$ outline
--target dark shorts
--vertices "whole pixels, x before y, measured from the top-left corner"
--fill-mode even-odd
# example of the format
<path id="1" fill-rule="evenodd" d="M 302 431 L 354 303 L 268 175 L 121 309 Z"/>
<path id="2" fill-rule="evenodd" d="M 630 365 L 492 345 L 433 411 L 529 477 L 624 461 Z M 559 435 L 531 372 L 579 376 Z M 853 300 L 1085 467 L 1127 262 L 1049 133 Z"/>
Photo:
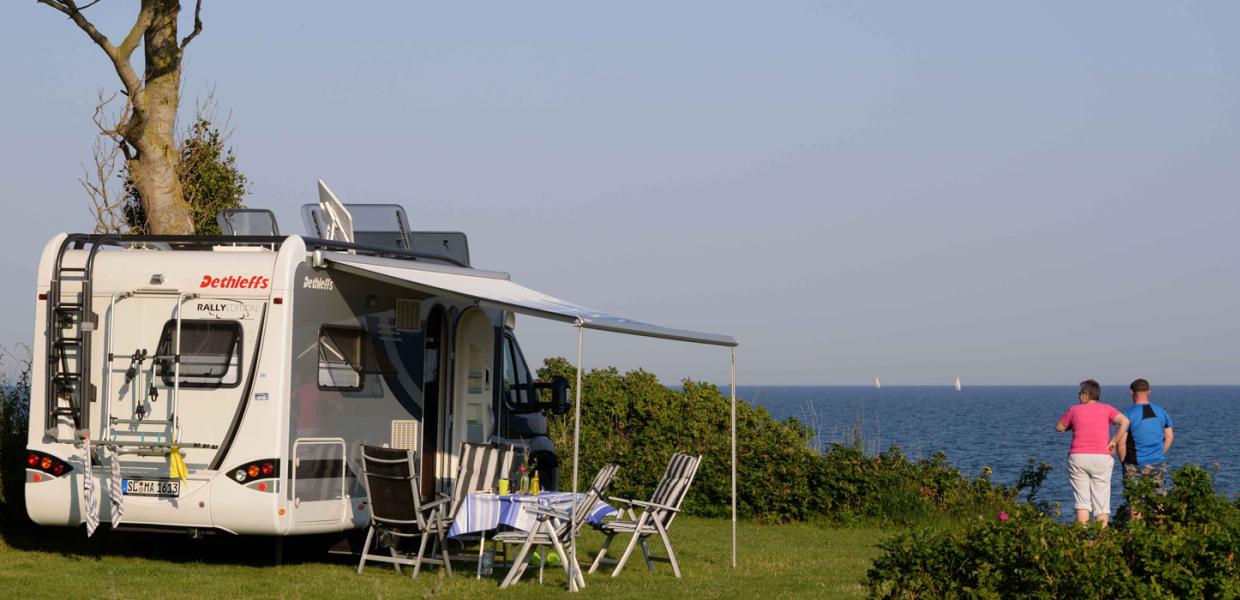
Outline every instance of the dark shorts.
<path id="1" fill-rule="evenodd" d="M 1157 493 L 1161 495 L 1166 495 L 1167 491 L 1166 487 L 1167 471 L 1165 462 L 1142 465 L 1127 463 L 1123 464 L 1125 481 L 1133 481 L 1145 479 L 1153 479 L 1156 483 Z"/>

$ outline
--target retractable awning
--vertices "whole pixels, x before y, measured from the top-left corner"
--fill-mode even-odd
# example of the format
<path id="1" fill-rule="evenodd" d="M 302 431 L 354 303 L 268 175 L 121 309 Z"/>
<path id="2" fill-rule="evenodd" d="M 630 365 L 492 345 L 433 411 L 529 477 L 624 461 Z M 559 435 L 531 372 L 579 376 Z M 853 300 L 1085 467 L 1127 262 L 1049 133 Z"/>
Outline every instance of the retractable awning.
<path id="1" fill-rule="evenodd" d="M 728 347 L 731 355 L 730 392 L 731 405 L 730 426 L 731 450 L 731 565 L 737 568 L 737 449 L 736 340 L 730 336 L 661 327 L 620 317 L 564 301 L 511 282 L 507 274 L 446 266 L 348 254 L 327 252 L 321 254 L 323 262 L 333 268 L 406 286 L 429 293 L 462 297 L 515 312 L 572 324 L 577 328 L 578 339 L 574 412 L 572 477 L 574 494 L 572 514 L 576 514 L 579 488 L 580 436 L 583 372 L 584 329 L 590 329 Z M 577 535 L 575 527 L 570 534 L 568 565 L 577 565 Z M 578 577 L 569 577 L 569 591 L 578 591 Z"/>
<path id="2" fill-rule="evenodd" d="M 475 270 L 433 264 L 338 253 L 324 253 L 323 257 L 331 267 L 369 277 L 375 277 L 400 285 L 404 285 L 430 293 L 460 296 L 515 312 L 580 325 L 584 328 L 650 337 L 722 346 L 735 347 L 738 342 L 730 336 L 663 327 L 621 317 L 568 302 L 512 282 L 506 273 Z"/>

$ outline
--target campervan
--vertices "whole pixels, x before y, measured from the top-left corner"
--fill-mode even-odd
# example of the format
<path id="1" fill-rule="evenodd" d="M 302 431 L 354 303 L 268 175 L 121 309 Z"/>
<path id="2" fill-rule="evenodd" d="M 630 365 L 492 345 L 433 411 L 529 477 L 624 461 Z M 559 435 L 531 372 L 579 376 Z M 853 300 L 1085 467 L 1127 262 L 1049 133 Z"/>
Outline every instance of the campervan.
<path id="1" fill-rule="evenodd" d="M 403 209 L 395 205 L 342 205 L 320 181 L 320 201 L 302 208 L 308 235 L 282 235 L 269 210 L 231 210 L 219 215 L 220 236 L 59 234 L 47 243 L 39 264 L 25 493 L 30 518 L 42 525 L 80 526 L 91 509 L 104 524 L 119 516 L 120 527 L 278 536 L 339 532 L 363 527 L 368 520 L 359 459 L 363 443 L 415 450 L 423 495 L 449 492 L 462 442 L 497 442 L 518 445 L 552 488 L 559 480 L 557 449 L 547 435 L 547 414 L 567 412 L 568 381 L 535 382 L 514 334 L 516 303 L 545 302 L 550 315 L 568 305 L 511 283 L 506 274 L 472 268 L 464 233 L 411 231 Z"/>

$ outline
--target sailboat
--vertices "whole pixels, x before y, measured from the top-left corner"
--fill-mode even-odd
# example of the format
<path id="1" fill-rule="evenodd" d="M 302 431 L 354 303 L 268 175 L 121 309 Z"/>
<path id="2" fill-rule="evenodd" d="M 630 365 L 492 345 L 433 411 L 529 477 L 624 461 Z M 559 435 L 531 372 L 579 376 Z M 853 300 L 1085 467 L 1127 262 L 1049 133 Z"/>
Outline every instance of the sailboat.
<path id="1" fill-rule="evenodd" d="M 955 387 L 956 391 L 960 391 L 961 389 L 961 381 L 959 377 L 957 377 L 955 381 Z"/>
<path id="2" fill-rule="evenodd" d="M 876 389 L 881 389 L 881 383 L 878 377 L 876 375 L 874 384 Z"/>

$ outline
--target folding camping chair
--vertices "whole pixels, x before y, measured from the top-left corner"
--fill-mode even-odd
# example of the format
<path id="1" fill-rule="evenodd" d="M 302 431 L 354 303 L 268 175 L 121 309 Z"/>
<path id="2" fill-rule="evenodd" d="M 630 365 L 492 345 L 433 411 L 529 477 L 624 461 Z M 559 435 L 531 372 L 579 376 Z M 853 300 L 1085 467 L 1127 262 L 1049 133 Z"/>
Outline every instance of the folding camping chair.
<path id="1" fill-rule="evenodd" d="M 608 498 L 608 502 L 614 506 L 624 505 L 628 519 L 617 519 L 594 526 L 607 536 L 589 571 L 593 574 L 602 562 L 616 563 L 612 576 L 617 576 L 622 570 L 636 545 L 640 544 L 649 569 L 654 572 L 654 560 L 669 561 L 676 577 L 682 577 L 667 531 L 680 508 L 703 457 L 677 453 L 672 456 L 666 469 L 650 500 L 646 502 L 616 498 Z M 626 550 L 618 561 L 604 558 L 614 537 L 626 532 L 632 536 Z M 645 539 L 654 533 L 660 536 L 667 552 L 667 558 L 652 556 Z M 634 517 L 633 507 L 640 507 L 642 511 L 639 517 Z"/>
<path id="2" fill-rule="evenodd" d="M 456 518 L 468 494 L 489 490 L 498 490 L 498 480 L 510 477 L 517 452 L 515 446 L 494 444 L 478 444 L 466 442 L 462 444 L 457 474 L 452 487 L 451 495 L 441 495 L 439 502 L 450 502 L 437 514 L 442 531 L 448 531 Z M 475 541 L 479 541 L 478 562 L 478 574 L 480 578 L 485 539 L 485 533 L 458 536 L 451 539 L 462 544 Z"/>
<path id="3" fill-rule="evenodd" d="M 414 566 L 413 575 L 416 579 L 422 564 L 440 564 L 451 575 L 450 557 L 444 544 L 445 527 L 437 515 L 439 508 L 448 500 L 439 500 L 425 505 L 421 504 L 412 450 L 363 446 L 362 451 L 364 482 L 368 499 L 367 506 L 371 521 L 358 569 L 360 575 L 367 561 L 391 563 L 399 573 L 401 564 Z M 437 559 L 426 555 L 428 537 L 432 537 L 442 550 L 442 557 Z M 376 536 L 380 544 L 389 548 L 391 556 L 386 557 L 372 554 L 371 549 Z M 413 559 L 410 545 L 414 537 L 419 538 L 418 549 Z"/>
<path id="4" fill-rule="evenodd" d="M 544 506 L 530 506 L 525 509 L 538 516 L 535 526 L 529 531 L 502 531 L 493 537 L 493 541 L 510 545 L 521 544 L 508 574 L 501 584 L 501 590 L 518 581 L 528 566 L 529 551 L 532 546 L 538 546 L 540 555 L 539 579 L 541 583 L 547 556 L 542 553 L 542 547 L 551 545 L 559 555 L 567 577 L 575 579 L 578 590 L 586 585 L 579 565 L 566 554 L 564 546 L 577 535 L 614 480 L 619 467 L 611 462 L 601 469 L 577 506 L 574 512 L 554 510 Z"/>

